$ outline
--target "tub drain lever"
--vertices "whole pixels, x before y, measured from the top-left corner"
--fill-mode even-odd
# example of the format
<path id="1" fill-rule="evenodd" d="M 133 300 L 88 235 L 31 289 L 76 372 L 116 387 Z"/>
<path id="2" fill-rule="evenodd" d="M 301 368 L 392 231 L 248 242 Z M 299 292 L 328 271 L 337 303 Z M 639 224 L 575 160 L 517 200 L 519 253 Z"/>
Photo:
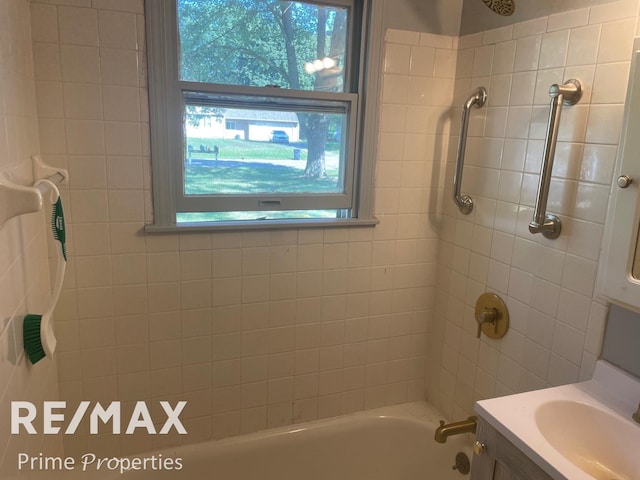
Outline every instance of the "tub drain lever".
<path id="1" fill-rule="evenodd" d="M 455 465 L 452 466 L 452 470 L 457 470 L 460 474 L 467 475 L 470 471 L 470 461 L 468 456 L 463 452 L 457 452 L 455 459 Z"/>

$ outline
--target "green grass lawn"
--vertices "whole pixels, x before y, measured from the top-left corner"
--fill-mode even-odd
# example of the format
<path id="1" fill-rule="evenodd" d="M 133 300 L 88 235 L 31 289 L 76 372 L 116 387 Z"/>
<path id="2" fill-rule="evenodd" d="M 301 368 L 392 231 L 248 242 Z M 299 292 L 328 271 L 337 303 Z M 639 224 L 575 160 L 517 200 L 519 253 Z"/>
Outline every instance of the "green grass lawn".
<path id="1" fill-rule="evenodd" d="M 311 179 L 303 176 L 304 169 L 266 163 L 221 161 L 187 163 L 185 174 L 185 191 L 186 195 L 285 193 L 324 193 L 342 191 L 337 186 L 337 171 L 321 179 Z"/>
<path id="2" fill-rule="evenodd" d="M 187 195 L 228 194 L 293 193 L 320 193 L 342 191 L 337 186 L 338 170 L 327 168 L 327 177 L 318 179 L 304 177 L 307 153 L 306 149 L 300 149 L 300 160 L 293 160 L 294 146 L 232 139 L 190 138 L 188 143 L 197 149 L 191 153 L 191 158 L 185 163 L 185 190 Z M 214 145 L 219 146 L 218 162 L 213 152 L 203 152 L 199 150 L 200 145 L 213 150 Z M 285 159 L 287 165 L 277 164 Z M 268 163 L 271 159 L 276 163 Z"/>
<path id="3" fill-rule="evenodd" d="M 307 148 L 306 143 L 302 142 L 286 144 L 230 139 L 200 138 L 191 137 L 187 139 L 187 144 L 194 148 L 190 158 L 214 159 L 215 155 L 211 152 L 206 151 L 207 147 L 212 150 L 217 145 L 219 149 L 219 159 L 241 159 L 294 160 L 294 149 L 299 150 L 300 160 L 302 162 L 307 160 Z M 337 153 L 339 150 L 339 143 L 329 142 L 326 144 L 327 152 L 332 152 Z M 199 151 L 201 145 L 205 148 L 204 152 Z"/>
<path id="4" fill-rule="evenodd" d="M 294 149 L 300 150 L 300 162 L 306 161 L 307 155 L 306 148 L 302 148 L 292 144 L 285 145 L 266 142 L 261 142 L 229 139 L 193 138 L 188 138 L 188 144 L 193 146 L 194 150 L 191 155 L 192 158 L 214 159 L 215 155 L 209 152 L 201 152 L 199 149 L 201 145 L 212 150 L 215 144 L 219 149 L 219 159 L 255 159 L 278 160 L 290 160 L 294 159 Z"/>

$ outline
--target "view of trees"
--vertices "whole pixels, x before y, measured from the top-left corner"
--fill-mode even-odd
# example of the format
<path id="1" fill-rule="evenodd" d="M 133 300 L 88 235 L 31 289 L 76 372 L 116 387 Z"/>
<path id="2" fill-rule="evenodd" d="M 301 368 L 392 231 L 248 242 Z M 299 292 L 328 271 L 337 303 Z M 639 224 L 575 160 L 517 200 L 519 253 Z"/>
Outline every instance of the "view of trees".
<path id="1" fill-rule="evenodd" d="M 343 91 L 343 82 L 347 21 L 347 9 L 332 7 L 325 7 L 307 3 L 276 0 L 178 0 L 181 55 L 181 80 L 188 81 L 264 87 L 271 86 L 287 89 L 321 91 Z M 327 115 L 308 113 L 298 113 L 302 138 L 306 140 L 308 149 L 305 177 L 318 178 L 325 176 L 325 149 L 330 126 L 326 122 Z M 326 57 L 332 60 L 314 68 L 309 67 Z M 189 114 L 203 114 L 196 109 Z"/>

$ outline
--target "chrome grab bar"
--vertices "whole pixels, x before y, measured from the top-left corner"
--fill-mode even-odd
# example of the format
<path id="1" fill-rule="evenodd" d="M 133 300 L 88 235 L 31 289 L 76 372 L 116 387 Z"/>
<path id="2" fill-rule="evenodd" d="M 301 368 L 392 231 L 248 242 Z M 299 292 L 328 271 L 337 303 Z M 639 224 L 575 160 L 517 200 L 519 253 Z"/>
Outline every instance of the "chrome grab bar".
<path id="1" fill-rule="evenodd" d="M 561 221 L 554 215 L 546 213 L 549 192 L 561 113 L 562 105 L 570 106 L 576 104 L 581 98 L 583 92 L 581 82 L 576 79 L 570 79 L 562 85 L 554 84 L 550 86 L 549 93 L 551 100 L 547 134 L 544 147 L 544 152 L 533 219 L 529 226 L 529 230 L 532 234 L 541 233 L 547 238 L 552 239 L 558 238 L 561 231 Z"/>
<path id="2" fill-rule="evenodd" d="M 461 190 L 467 134 L 469 119 L 469 112 L 472 106 L 479 108 L 484 105 L 487 99 L 487 90 L 483 87 L 478 87 L 471 95 L 464 104 L 463 108 L 456 162 L 456 167 L 453 180 L 454 184 L 454 200 L 462 214 L 469 215 L 473 209 L 473 201 L 469 195 L 461 195 Z"/>

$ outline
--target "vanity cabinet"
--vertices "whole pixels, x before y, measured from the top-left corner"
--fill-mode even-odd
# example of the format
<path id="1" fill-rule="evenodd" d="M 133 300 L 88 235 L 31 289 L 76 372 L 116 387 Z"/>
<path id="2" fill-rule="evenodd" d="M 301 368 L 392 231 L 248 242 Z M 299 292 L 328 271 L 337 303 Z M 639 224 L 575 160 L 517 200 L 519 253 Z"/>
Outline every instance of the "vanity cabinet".
<path id="1" fill-rule="evenodd" d="M 479 416 L 476 434 L 476 440 L 485 446 L 480 455 L 475 454 L 472 463 L 470 480 L 554 480 L 533 461 Z"/>
<path id="2" fill-rule="evenodd" d="M 622 132 L 613 184 L 607 213 L 597 281 L 597 293 L 612 302 L 631 310 L 640 311 L 640 163 L 639 159 L 640 145 L 640 80 L 640 38 L 636 38 L 630 71 Z"/>

